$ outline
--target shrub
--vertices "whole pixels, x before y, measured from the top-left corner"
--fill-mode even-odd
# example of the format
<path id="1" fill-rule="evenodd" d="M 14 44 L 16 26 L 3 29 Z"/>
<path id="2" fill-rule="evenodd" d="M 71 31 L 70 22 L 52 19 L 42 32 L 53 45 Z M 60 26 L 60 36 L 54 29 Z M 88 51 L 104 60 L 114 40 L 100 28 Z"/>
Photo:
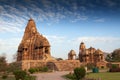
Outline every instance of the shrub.
<path id="1" fill-rule="evenodd" d="M 13 62 L 9 64 L 8 67 L 7 71 L 9 72 L 13 72 L 17 70 L 21 70 L 20 65 L 18 62 Z"/>
<path id="2" fill-rule="evenodd" d="M 85 71 L 84 67 L 79 67 L 81 68 L 76 68 L 74 69 L 74 73 L 76 77 L 77 80 L 79 80 L 85 77 L 86 73 L 86 69 Z"/>
<path id="3" fill-rule="evenodd" d="M 120 67 L 119 69 L 118 65 L 114 64 L 112 64 L 111 69 L 110 67 L 109 72 L 120 72 Z"/>
<path id="4" fill-rule="evenodd" d="M 5 79 L 9 76 L 7 74 L 3 74 L 2 77 L 2 79 Z"/>
<path id="5" fill-rule="evenodd" d="M 39 68 L 39 71 L 43 72 L 47 72 L 48 71 L 48 67 L 44 66 L 46 67 L 43 67 Z"/>
<path id="6" fill-rule="evenodd" d="M 112 69 L 115 68 L 113 69 L 118 68 L 118 65 L 114 64 L 112 64 Z"/>
<path id="7" fill-rule="evenodd" d="M 15 76 L 16 80 L 20 80 L 18 79 L 24 80 L 27 74 L 25 71 L 19 70 L 18 71 L 14 71 L 14 73 L 13 73 Z"/>
<path id="8" fill-rule="evenodd" d="M 30 68 L 28 71 L 32 74 L 37 71 L 36 70 L 35 68 L 34 68 Z"/>
<path id="9" fill-rule="evenodd" d="M 75 74 L 68 74 L 63 77 L 70 79 L 71 80 L 76 80 L 76 78 Z"/>
<path id="10" fill-rule="evenodd" d="M 33 68 L 30 68 L 28 71 L 32 74 L 35 72 L 40 72 L 38 71 L 43 72 L 47 72 L 48 71 L 48 67 L 44 66 L 46 67 Z"/>
<path id="11" fill-rule="evenodd" d="M 43 67 L 42 70 L 42 72 L 47 72 L 48 71 L 48 67 Z"/>
<path id="12" fill-rule="evenodd" d="M 120 72 L 120 68 L 110 68 L 109 72 Z"/>

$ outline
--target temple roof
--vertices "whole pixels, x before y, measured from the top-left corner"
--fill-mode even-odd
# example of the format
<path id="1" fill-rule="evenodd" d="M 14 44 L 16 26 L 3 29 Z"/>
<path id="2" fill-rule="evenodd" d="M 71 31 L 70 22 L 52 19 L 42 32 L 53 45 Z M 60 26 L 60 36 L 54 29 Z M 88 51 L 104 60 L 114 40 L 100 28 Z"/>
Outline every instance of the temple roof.
<path id="1" fill-rule="evenodd" d="M 76 55 L 75 51 L 73 50 L 72 49 L 69 53 L 69 55 Z"/>
<path id="2" fill-rule="evenodd" d="M 38 33 L 37 30 L 34 20 L 31 18 L 32 19 L 28 20 L 27 26 L 26 26 L 23 38 L 18 48 L 20 50 L 22 50 L 22 48 L 29 48 L 31 44 L 35 47 L 46 46 L 50 46 L 49 42 L 48 42 L 47 38 L 40 34 L 39 35 L 39 31 Z"/>

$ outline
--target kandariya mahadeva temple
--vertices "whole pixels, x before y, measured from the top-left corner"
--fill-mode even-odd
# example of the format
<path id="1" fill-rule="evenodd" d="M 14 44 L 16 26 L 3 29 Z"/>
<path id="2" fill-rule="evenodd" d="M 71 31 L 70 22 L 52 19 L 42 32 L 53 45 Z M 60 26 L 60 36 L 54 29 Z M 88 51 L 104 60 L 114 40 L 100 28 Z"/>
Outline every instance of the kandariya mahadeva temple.
<path id="1" fill-rule="evenodd" d="M 86 48 L 84 43 L 82 41 L 79 48 L 79 52 L 78 59 L 76 59 L 76 55 L 77 56 L 74 50 L 71 50 L 68 54 L 68 59 L 66 60 L 57 60 L 51 56 L 50 45 L 50 44 L 46 37 L 45 37 L 37 31 L 37 29 L 35 23 L 33 19 L 30 19 L 28 22 L 28 23 L 25 29 L 23 37 L 20 44 L 19 43 L 17 54 L 17 62 L 21 64 L 21 69 L 26 70 L 30 69 L 31 68 L 38 67 L 42 67 L 47 66 L 49 69 L 54 70 L 52 69 L 59 71 L 67 71 L 72 70 L 77 67 L 80 67 L 81 65 L 85 65 L 89 63 L 91 63 L 98 67 L 106 67 L 107 62 L 105 61 L 103 52 L 99 49 L 95 50 L 97 49 L 91 47 L 87 49 Z"/>
<path id="2" fill-rule="evenodd" d="M 18 54 L 17 61 L 28 60 L 52 60 L 52 58 L 50 52 L 50 45 L 47 39 L 42 35 L 38 32 L 37 31 L 35 23 L 33 20 L 34 19 L 30 19 L 28 22 L 27 26 L 26 27 L 23 38 L 18 48 Z"/>

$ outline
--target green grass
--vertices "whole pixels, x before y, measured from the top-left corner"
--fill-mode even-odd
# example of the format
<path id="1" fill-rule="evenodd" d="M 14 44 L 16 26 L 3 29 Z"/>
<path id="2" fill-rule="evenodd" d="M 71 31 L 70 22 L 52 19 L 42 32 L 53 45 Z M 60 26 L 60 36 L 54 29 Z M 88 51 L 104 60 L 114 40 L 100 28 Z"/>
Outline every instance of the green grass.
<path id="1" fill-rule="evenodd" d="M 5 79 L 2 79 L 2 77 L 0 77 L 0 80 L 15 80 L 15 77 L 13 76 L 9 76 Z M 35 80 L 37 78 L 34 76 L 28 76 L 30 77 L 26 77 L 25 80 Z"/>
<path id="2" fill-rule="evenodd" d="M 100 78 L 102 80 L 120 80 L 120 72 L 102 72 L 100 73 L 87 73 L 86 78 L 92 79 L 96 79 Z M 66 74 L 68 75 L 64 75 L 63 77 L 71 80 L 76 80 L 75 75 L 71 74 Z"/>
<path id="3" fill-rule="evenodd" d="M 87 75 L 85 75 L 89 78 L 95 78 L 96 79 L 101 78 L 101 80 L 120 80 L 120 72 L 103 72 L 101 73 L 90 73 Z"/>
<path id="4" fill-rule="evenodd" d="M 2 79 L 0 76 L 0 80 L 15 80 L 15 78 L 13 77 L 9 77 L 5 79 Z"/>

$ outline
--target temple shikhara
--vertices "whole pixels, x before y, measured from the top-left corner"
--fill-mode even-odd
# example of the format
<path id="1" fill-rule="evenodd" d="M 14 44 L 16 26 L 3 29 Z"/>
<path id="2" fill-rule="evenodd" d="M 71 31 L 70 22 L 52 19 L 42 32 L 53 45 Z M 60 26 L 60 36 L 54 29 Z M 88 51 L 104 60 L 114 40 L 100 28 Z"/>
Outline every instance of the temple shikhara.
<path id="1" fill-rule="evenodd" d="M 91 63 L 92 64 L 93 64 L 98 67 L 100 68 L 101 67 L 106 67 L 106 62 L 107 64 L 106 60 L 105 62 L 104 53 L 99 49 L 96 50 L 95 48 L 91 47 L 87 49 L 86 48 L 85 44 L 82 42 L 80 43 L 79 52 L 79 58 L 80 62 L 87 64 Z"/>
<path id="2" fill-rule="evenodd" d="M 45 38 L 47 37 L 45 37 L 38 32 L 37 31 L 35 23 L 33 19 L 30 19 L 28 22 L 28 23 L 25 30 L 23 38 L 18 48 L 18 54 L 17 61 L 28 60 L 51 60 L 49 59 L 53 60 L 52 59 L 50 52 L 50 45 L 47 39 Z"/>
<path id="3" fill-rule="evenodd" d="M 19 43 L 17 54 L 17 62 L 21 64 L 21 69 L 25 70 L 25 69 L 27 70 L 34 67 L 41 67 L 46 66 L 50 69 L 52 70 L 52 69 L 60 71 L 71 70 L 72 70 L 76 67 L 80 67 L 81 65 L 85 65 L 91 63 L 95 64 L 95 66 L 100 67 L 106 67 L 107 62 L 105 61 L 103 52 L 99 49 L 95 50 L 97 49 L 91 47 L 87 49 L 86 48 L 84 43 L 82 41 L 79 48 L 79 54 L 77 59 L 77 56 L 74 50 L 71 50 L 68 54 L 68 59 L 64 60 L 58 60 L 52 57 L 51 54 L 50 48 L 50 44 L 46 37 L 45 37 L 37 31 L 37 29 L 35 23 L 33 19 L 30 19 L 28 22 L 28 23 L 25 29 L 23 37 L 20 44 Z"/>

